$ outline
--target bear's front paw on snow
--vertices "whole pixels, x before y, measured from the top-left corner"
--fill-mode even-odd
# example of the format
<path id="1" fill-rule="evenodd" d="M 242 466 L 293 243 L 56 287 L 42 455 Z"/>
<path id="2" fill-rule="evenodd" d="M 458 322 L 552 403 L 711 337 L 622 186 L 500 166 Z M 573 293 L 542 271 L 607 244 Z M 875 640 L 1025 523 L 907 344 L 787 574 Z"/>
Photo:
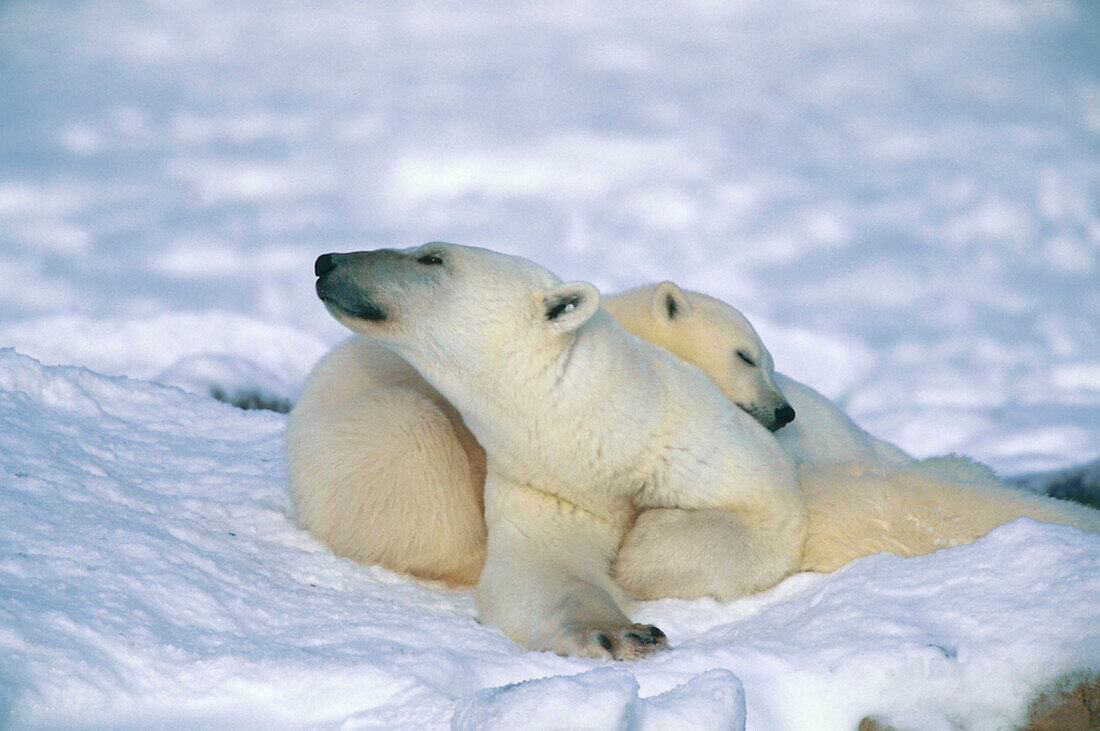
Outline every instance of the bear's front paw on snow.
<path id="1" fill-rule="evenodd" d="M 583 630 L 585 654 L 594 657 L 604 657 L 608 655 L 615 660 L 638 660 L 668 646 L 667 638 L 663 631 L 653 625 L 643 624 L 633 624 L 628 626 L 615 628 L 601 627 L 590 627 Z"/>

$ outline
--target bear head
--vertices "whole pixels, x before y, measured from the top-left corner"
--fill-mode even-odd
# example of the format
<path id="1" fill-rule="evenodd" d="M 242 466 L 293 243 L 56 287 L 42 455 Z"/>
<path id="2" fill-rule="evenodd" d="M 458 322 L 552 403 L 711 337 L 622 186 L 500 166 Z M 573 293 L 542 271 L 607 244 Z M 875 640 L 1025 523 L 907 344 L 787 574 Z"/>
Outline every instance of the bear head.
<path id="1" fill-rule="evenodd" d="M 387 249 L 346 253 L 323 254 L 315 262 L 316 292 L 331 314 L 349 329 L 379 342 L 412 360 L 418 368 L 425 363 L 445 367 L 470 367 L 480 364 L 500 368 L 514 355 L 559 347 L 561 338 L 581 328 L 599 308 L 600 295 L 593 285 L 583 282 L 562 283 L 556 276 L 529 260 L 479 248 L 436 242 L 402 250 Z"/>
<path id="2" fill-rule="evenodd" d="M 642 301 L 624 302 L 624 308 L 609 308 L 619 321 L 637 335 L 658 345 L 700 368 L 716 384 L 729 400 L 771 431 L 776 431 L 795 419 L 795 411 L 776 384 L 773 359 L 749 321 L 738 310 L 719 300 L 698 293 L 682 291 L 675 283 L 666 281 L 625 295 L 628 300 L 641 297 Z"/>

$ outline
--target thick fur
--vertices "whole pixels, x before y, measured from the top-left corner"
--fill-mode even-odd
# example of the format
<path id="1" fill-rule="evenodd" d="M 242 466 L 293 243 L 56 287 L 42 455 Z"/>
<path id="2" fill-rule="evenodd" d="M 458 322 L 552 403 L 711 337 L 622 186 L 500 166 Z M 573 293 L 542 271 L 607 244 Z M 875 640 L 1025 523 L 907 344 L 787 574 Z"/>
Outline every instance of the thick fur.
<path id="1" fill-rule="evenodd" d="M 1089 532 L 1100 533 L 1100 511 L 1008 487 L 1002 484 L 989 469 L 961 457 L 949 456 L 922 461 L 899 467 L 875 467 L 857 463 L 819 467 L 804 465 L 799 475 L 808 503 L 810 522 L 802 565 L 804 570 L 830 572 L 855 559 L 882 551 L 904 556 L 922 555 L 944 548 L 973 542 L 998 526 L 1023 517 L 1051 523 L 1071 525 Z"/>
<path id="2" fill-rule="evenodd" d="M 920 555 L 976 540 L 998 526 L 1020 517 L 1075 526 L 1088 532 L 1100 532 L 1100 511 L 1020 490 L 1000 482 L 991 470 L 966 458 L 951 455 L 918 462 L 897 447 L 866 433 L 829 400 L 805 385 L 774 372 L 773 360 L 747 319 L 734 308 L 714 298 L 681 290 L 670 281 L 603 298 L 603 304 L 625 328 L 704 370 L 732 401 L 753 414 L 753 405 L 790 403 L 797 413 L 795 420 L 775 433 L 780 445 L 800 467 L 800 482 L 806 497 L 809 520 L 803 570 L 831 571 L 854 559 L 884 551 L 904 556 Z M 698 546 L 685 534 L 677 544 L 678 565 L 691 565 L 690 577 L 721 571 L 705 548 L 720 526 L 710 521 Z M 682 532 L 679 520 L 660 514 L 640 517 L 625 546 L 644 541 L 648 533 Z M 656 598 L 678 583 L 668 579 L 664 584 L 647 587 L 646 598 Z M 754 411 L 766 425 L 771 417 L 767 409 Z"/>
<path id="3" fill-rule="evenodd" d="M 976 539 L 998 525 L 1023 516 L 1095 531 L 1099 513 L 1006 487 L 987 469 L 962 458 L 946 457 L 918 463 L 896 447 L 867 434 L 830 401 L 807 386 L 774 372 L 771 357 L 749 322 L 729 304 L 665 283 L 602 298 L 601 304 L 629 330 L 701 368 L 734 403 L 766 425 L 775 426 L 775 412 L 786 403 L 794 407 L 798 417 L 774 434 L 785 451 L 803 466 L 800 475 L 809 509 L 809 529 L 802 569 L 824 571 L 878 551 L 917 555 Z M 301 523 L 339 555 L 459 586 L 477 583 L 485 556 L 485 528 L 481 512 L 486 456 L 451 404 L 400 356 L 356 334 L 326 357 L 313 371 L 287 426 L 291 484 Z M 738 534 L 735 518 L 727 511 L 666 510 L 643 511 L 624 539 L 613 568 L 619 586 L 634 598 L 716 595 L 730 560 L 740 549 L 729 538 Z M 748 365 L 737 353 L 742 350 L 755 364 Z"/>
<path id="4" fill-rule="evenodd" d="M 288 473 L 300 523 L 338 555 L 458 586 L 473 585 L 479 577 L 485 554 L 485 529 L 482 500 L 485 466 L 484 451 L 466 428 L 456 410 L 405 361 L 382 346 L 355 335 L 328 354 L 312 371 L 287 424 Z"/>
<path id="5" fill-rule="evenodd" d="M 485 455 L 450 403 L 396 353 L 355 334 L 314 367 L 291 414 L 287 434 L 290 483 L 301 524 L 338 555 L 455 586 L 473 585 L 478 581 L 485 554 L 483 507 Z M 780 444 L 798 462 L 826 463 L 856 461 L 874 464 L 911 461 L 902 451 L 868 435 L 824 397 L 808 387 L 774 372 L 771 357 L 749 322 L 737 310 L 713 298 L 682 291 L 668 282 L 601 299 L 601 304 L 630 331 L 701 367 L 729 399 L 766 426 L 776 426 L 775 412 L 789 402 L 798 413 L 797 419 L 777 432 Z M 634 581 L 630 550 L 616 567 L 637 596 L 653 596 L 655 591 Z M 661 545 L 640 539 L 657 531 L 658 515 L 647 515 L 630 549 Z M 699 565 L 694 595 L 705 594 L 707 569 Z M 684 529 L 685 521 L 669 514 L 670 529 Z M 736 354 L 741 350 L 757 361 L 750 368 Z M 713 530 L 713 522 L 703 521 L 700 530 Z"/>
<path id="6" fill-rule="evenodd" d="M 488 532 L 487 559 L 476 591 L 479 615 L 525 647 L 587 656 L 640 657 L 665 644 L 658 629 L 631 623 L 626 614 L 628 595 L 638 587 L 666 584 L 669 543 L 674 546 L 681 536 L 673 531 L 643 535 L 619 550 L 639 511 L 722 526 L 707 533 L 706 550 L 723 569 L 688 587 L 667 587 L 672 595 L 708 594 L 725 600 L 768 588 L 800 566 L 806 515 L 792 463 L 767 430 L 731 404 L 700 370 L 623 331 L 599 305 L 599 293 L 588 283 L 564 283 L 531 261 L 484 250 L 431 243 L 416 249 L 327 256 L 318 260 L 318 293 L 335 317 L 352 330 L 392 349 L 453 405 L 486 454 L 485 513 Z M 310 449 L 300 441 L 310 419 L 306 413 L 293 432 L 292 452 Z M 298 474 L 325 468 L 325 455 L 292 470 Z M 618 583 L 610 570 L 618 553 L 620 569 Z M 328 455 L 346 469 L 354 460 Z"/>

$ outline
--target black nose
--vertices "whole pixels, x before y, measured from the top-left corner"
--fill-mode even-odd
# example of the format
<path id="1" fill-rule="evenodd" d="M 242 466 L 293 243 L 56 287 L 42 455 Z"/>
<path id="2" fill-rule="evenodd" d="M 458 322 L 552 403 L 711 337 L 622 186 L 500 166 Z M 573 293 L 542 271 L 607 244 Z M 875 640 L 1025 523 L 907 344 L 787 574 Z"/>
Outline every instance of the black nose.
<path id="1" fill-rule="evenodd" d="M 336 266 L 336 259 L 334 254 L 323 254 L 316 259 L 315 266 L 315 274 L 317 277 L 321 277 L 333 270 Z"/>
<path id="2" fill-rule="evenodd" d="M 782 426 L 794 421 L 796 414 L 795 410 L 788 404 L 785 405 L 777 409 L 775 413 L 775 420 Z"/>

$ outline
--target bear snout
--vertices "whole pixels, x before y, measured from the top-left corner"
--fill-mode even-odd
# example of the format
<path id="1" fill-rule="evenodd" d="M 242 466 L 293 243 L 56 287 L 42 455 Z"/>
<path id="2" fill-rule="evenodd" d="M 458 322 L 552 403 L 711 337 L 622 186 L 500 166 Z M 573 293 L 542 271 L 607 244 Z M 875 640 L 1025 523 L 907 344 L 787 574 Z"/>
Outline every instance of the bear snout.
<path id="1" fill-rule="evenodd" d="M 769 431 L 775 432 L 794 421 L 796 414 L 794 409 L 789 403 L 785 403 L 773 410 L 756 404 L 743 404 L 735 401 L 735 405 L 750 416 Z"/>
<path id="2" fill-rule="evenodd" d="M 388 317 L 385 309 L 356 281 L 347 267 L 337 271 L 339 265 L 349 254 L 322 254 L 315 262 L 315 273 L 318 278 L 315 285 L 316 294 L 338 320 L 342 316 L 375 322 L 385 321 Z"/>
<path id="3" fill-rule="evenodd" d="M 337 257 L 340 255 L 329 253 L 320 255 L 316 260 L 314 268 L 315 274 L 318 278 L 323 277 L 334 269 L 337 264 Z"/>
<path id="4" fill-rule="evenodd" d="M 789 404 L 785 404 L 775 411 L 775 421 L 778 425 L 773 431 L 777 430 L 794 421 L 796 417 L 796 413 L 793 407 Z"/>

